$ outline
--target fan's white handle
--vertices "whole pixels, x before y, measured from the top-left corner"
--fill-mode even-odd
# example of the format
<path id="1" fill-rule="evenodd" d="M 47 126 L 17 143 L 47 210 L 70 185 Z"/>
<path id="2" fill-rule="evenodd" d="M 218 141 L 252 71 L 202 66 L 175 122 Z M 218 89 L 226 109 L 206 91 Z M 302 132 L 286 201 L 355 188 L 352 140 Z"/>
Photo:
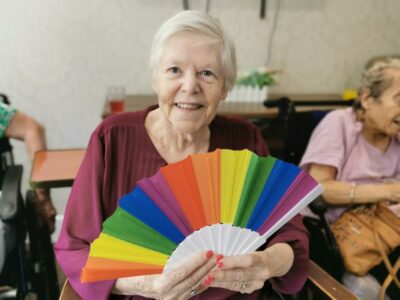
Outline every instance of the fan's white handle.
<path id="1" fill-rule="evenodd" d="M 265 241 L 265 238 L 258 233 L 249 229 L 237 227 L 229 224 L 215 224 L 210 226 L 206 226 L 186 237 L 185 240 L 180 243 L 168 260 L 164 268 L 164 272 L 168 272 L 177 267 L 198 252 L 206 250 L 212 250 L 213 252 L 227 256 L 232 255 L 244 254 L 258 249 L 251 250 L 248 246 L 249 244 L 256 245 L 260 243 L 261 246 Z"/>

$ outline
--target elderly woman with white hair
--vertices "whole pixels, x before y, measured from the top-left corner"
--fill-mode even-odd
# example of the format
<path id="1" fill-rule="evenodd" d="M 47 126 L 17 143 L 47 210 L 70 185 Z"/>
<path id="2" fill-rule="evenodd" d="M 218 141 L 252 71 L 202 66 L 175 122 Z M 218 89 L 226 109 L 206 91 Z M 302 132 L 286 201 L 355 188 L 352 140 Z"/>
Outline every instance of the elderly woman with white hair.
<path id="1" fill-rule="evenodd" d="M 334 223 L 346 209 L 352 206 L 358 206 L 384 202 L 400 218 L 400 70 L 400 59 L 388 58 L 377 61 L 364 72 L 355 107 L 331 112 L 323 119 L 313 132 L 308 146 L 300 164 L 304 168 L 325 187 L 323 196 L 328 205 L 327 216 L 330 222 Z M 369 272 L 382 282 L 388 273 L 385 267 L 382 263 Z M 393 284 L 388 291 L 392 299 L 400 299 L 400 289 Z M 393 262 L 400 256 L 400 249 L 398 248 L 389 255 Z"/>
<path id="2" fill-rule="evenodd" d="M 238 150 L 248 149 L 260 155 L 268 155 L 268 150 L 257 128 L 244 120 L 216 116 L 218 106 L 234 83 L 236 74 L 235 48 L 216 19 L 200 11 L 184 11 L 167 20 L 158 31 L 153 43 L 150 62 L 153 72 L 153 87 L 160 103 L 143 111 L 122 114 L 110 117 L 103 121 L 92 134 L 85 157 L 73 186 L 65 214 L 63 227 L 56 248 L 57 259 L 76 292 L 84 299 L 130 298 L 185 299 L 192 297 L 207 299 L 263 299 L 276 297 L 277 293 L 293 293 L 299 291 L 307 278 L 308 264 L 308 235 L 301 222 L 301 217 L 297 216 L 275 234 L 260 251 L 240 256 L 223 257 L 211 251 L 194 253 L 193 258 L 166 275 L 162 274 L 121 278 L 116 280 L 82 284 L 78 278 L 88 256 L 90 243 L 98 236 L 102 229 L 102 222 L 117 209 L 118 199 L 133 189 L 137 180 L 155 174 L 161 166 L 179 161 L 192 154 L 213 151 L 218 148 Z"/>

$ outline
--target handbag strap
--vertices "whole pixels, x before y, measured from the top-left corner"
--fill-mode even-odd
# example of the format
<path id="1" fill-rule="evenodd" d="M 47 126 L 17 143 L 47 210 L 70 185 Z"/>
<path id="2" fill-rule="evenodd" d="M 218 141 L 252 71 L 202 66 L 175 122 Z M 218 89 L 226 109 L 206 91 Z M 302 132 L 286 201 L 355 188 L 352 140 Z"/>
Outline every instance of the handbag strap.
<path id="1" fill-rule="evenodd" d="M 382 285 L 380 292 L 380 300 L 384 300 L 385 298 L 385 293 L 387 289 L 393 280 L 393 278 L 391 274 L 388 274 L 388 275 Z M 394 266 L 393 267 L 395 273 L 397 273 L 400 267 L 400 258 L 398 258 Z"/>
<path id="2" fill-rule="evenodd" d="M 383 248 L 381 240 L 379 236 L 379 234 L 376 229 L 375 223 L 373 220 L 373 225 L 372 227 L 376 244 L 378 245 L 378 248 L 381 255 L 384 263 L 390 275 L 398 287 L 400 288 L 400 282 L 396 275 L 396 272 L 390 262 L 388 257 Z"/>

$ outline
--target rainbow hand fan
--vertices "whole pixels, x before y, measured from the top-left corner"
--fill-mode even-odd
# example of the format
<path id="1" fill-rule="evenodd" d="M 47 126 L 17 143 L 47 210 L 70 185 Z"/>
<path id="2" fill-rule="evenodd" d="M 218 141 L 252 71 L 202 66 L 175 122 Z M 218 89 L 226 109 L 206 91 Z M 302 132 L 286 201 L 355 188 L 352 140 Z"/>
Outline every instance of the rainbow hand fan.
<path id="1" fill-rule="evenodd" d="M 97 239 L 91 244 L 89 256 L 81 275 L 82 283 L 131 276 L 169 272 L 199 251 L 210 250 L 223 255 L 232 255 L 248 253 L 256 250 L 274 233 L 320 194 L 324 190 L 313 178 L 296 166 L 271 157 L 260 157 L 247 150 L 236 151 L 223 149 L 209 153 L 192 155 L 182 161 L 162 167 L 154 176 L 140 180 L 134 190 L 120 199 L 118 208 L 103 224 L 103 230 Z"/>

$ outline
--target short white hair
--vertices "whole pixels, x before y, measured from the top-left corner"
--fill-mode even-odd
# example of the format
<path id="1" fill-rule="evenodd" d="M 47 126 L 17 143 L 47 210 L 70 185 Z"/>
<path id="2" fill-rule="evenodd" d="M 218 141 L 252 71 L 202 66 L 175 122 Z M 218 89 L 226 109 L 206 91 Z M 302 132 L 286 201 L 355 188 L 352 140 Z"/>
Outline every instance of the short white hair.
<path id="1" fill-rule="evenodd" d="M 235 83 L 237 70 L 235 47 L 232 41 L 223 29 L 218 19 L 211 16 L 204 12 L 195 10 L 186 10 L 176 14 L 165 22 L 159 29 L 154 38 L 152 45 L 150 57 L 150 66 L 154 72 L 160 60 L 165 44 L 173 35 L 183 31 L 188 31 L 207 35 L 216 39 L 221 42 L 222 46 L 221 61 L 221 65 L 224 78 L 224 86 L 227 91 L 231 89 Z"/>

